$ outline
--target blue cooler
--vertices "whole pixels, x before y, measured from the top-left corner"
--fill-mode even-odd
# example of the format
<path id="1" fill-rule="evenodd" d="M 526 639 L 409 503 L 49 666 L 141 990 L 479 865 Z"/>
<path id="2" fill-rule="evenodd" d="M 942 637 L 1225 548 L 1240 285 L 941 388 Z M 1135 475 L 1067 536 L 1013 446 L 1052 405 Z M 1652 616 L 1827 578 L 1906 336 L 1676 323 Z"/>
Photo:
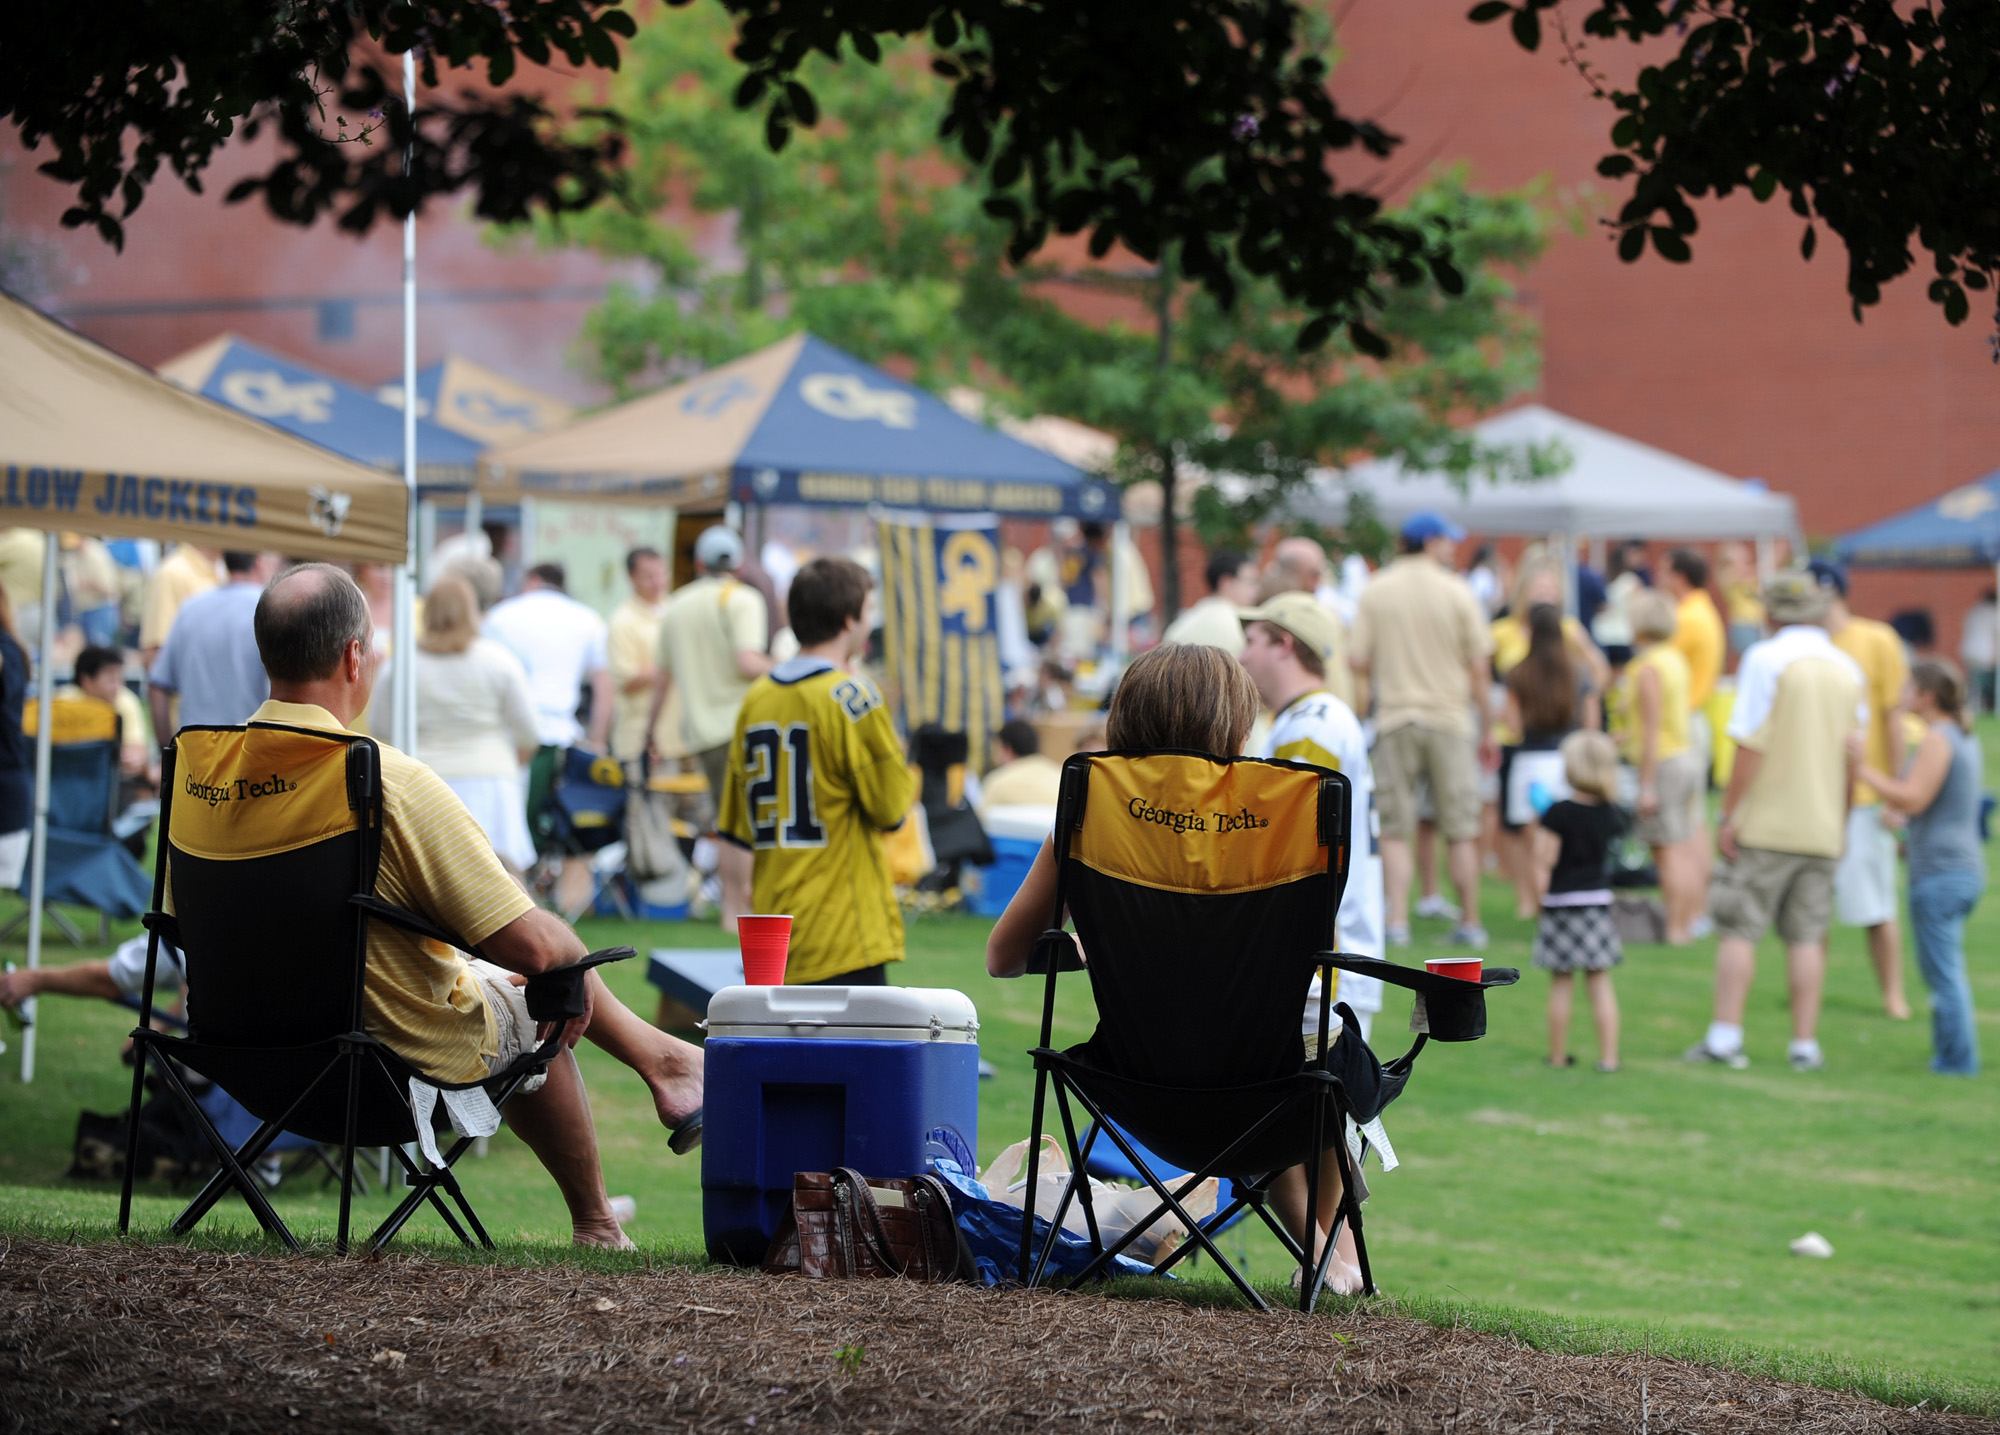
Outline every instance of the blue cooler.
<path id="1" fill-rule="evenodd" d="M 905 1177 L 921 1173 L 933 1157 L 949 1157 L 971 1171 L 977 1144 L 978 1074 L 977 1018 L 971 999 L 954 990 L 886 987 L 732 986 L 716 992 L 708 1005 L 702 1162 L 704 1228 L 708 1253 L 719 1262 L 760 1263 L 790 1201 L 794 1173 L 850 1166 L 867 1175 Z"/>
<path id="2" fill-rule="evenodd" d="M 1028 805 L 991 806 L 981 817 L 996 859 L 992 865 L 978 868 L 978 890 L 968 893 L 967 904 L 976 915 L 997 917 L 1002 915 L 1026 877 L 1043 844 L 1054 828 L 1055 810 L 1052 806 Z"/>

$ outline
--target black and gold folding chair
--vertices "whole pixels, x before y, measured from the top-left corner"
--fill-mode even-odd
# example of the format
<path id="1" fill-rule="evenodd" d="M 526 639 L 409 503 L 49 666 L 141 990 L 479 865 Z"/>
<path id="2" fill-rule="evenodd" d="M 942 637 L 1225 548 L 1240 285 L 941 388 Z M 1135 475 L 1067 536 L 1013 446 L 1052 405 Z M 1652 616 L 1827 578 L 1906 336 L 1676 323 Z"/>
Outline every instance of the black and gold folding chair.
<path id="1" fill-rule="evenodd" d="M 427 1170 L 402 1148 L 419 1140 L 411 1079 L 444 1092 L 482 1086 L 498 1107 L 559 1053 L 561 1025 L 538 1048 L 484 1082 L 448 1083 L 423 1076 L 363 1029 L 369 922 L 378 920 L 474 954 L 477 949 L 423 917 L 377 898 L 383 807 L 378 746 L 366 736 L 257 722 L 246 727 L 184 727 L 164 755 L 161 818 L 142 1009 L 151 1007 L 161 938 L 182 951 L 188 1034 L 179 1039 L 142 1026 L 134 1030 L 133 1140 L 149 1061 L 207 1139 L 222 1167 L 172 1225 L 184 1235 L 233 1187 L 268 1231 L 296 1251 L 300 1244 L 246 1170 L 285 1131 L 337 1148 L 342 1179 L 337 1247 L 348 1249 L 356 1147 L 389 1147 L 402 1164 L 412 1190 L 369 1239 L 370 1250 L 381 1248 L 426 1201 L 463 1243 L 493 1245 L 451 1169 L 473 1140 L 462 1136 Z M 612 948 L 529 980 L 524 995 L 533 1018 L 559 1023 L 583 1014 L 589 967 L 634 955 L 632 948 Z M 237 1147 L 224 1140 L 190 1093 L 179 1067 L 191 1068 L 229 1092 L 262 1123 Z M 129 1151 L 120 1209 L 120 1230 L 128 1229 L 135 1153 Z"/>
<path id="2" fill-rule="evenodd" d="M 1038 1253 L 1032 1201 L 1024 1212 L 1019 1277 L 1025 1285 L 1040 1281 L 1070 1201 L 1080 1201 L 1096 1255 L 1077 1279 L 1101 1273 L 1130 1242 L 1170 1210 L 1192 1234 L 1158 1269 L 1205 1250 L 1254 1307 L 1266 1305 L 1211 1237 L 1248 1205 L 1300 1263 L 1301 1310 L 1313 1307 L 1343 1225 L 1352 1226 L 1365 1290 L 1374 1291 L 1344 1123 L 1367 1124 L 1400 1094 L 1427 1039 L 1468 1040 L 1484 1032 L 1483 986 L 1331 950 L 1349 863 L 1350 785 L 1340 774 L 1293 762 L 1229 759 L 1182 751 L 1073 755 L 1064 765 L 1054 842 L 1059 871 L 1052 925 L 1039 940 L 1031 970 L 1047 974 L 1027 1179 L 1034 1191 L 1047 1092 L 1052 1085 L 1074 1173 Z M 1366 973 L 1415 989 L 1431 1010 L 1430 1027 L 1402 1057 L 1384 1066 L 1361 1040 L 1353 1013 L 1342 1003 L 1339 1039 L 1329 1043 L 1336 968 Z M 1158 1207 L 1115 1244 L 1101 1240 L 1084 1172 L 1093 1143 L 1108 1136 L 1160 1199 Z M 1284 1169 L 1304 1163 L 1310 1212 L 1319 1207 L 1320 1151 L 1332 1151 L 1344 1185 L 1333 1230 L 1317 1263 L 1268 1208 L 1268 1182 Z M 1080 966 L 1065 913 L 1082 945 L 1100 1022 L 1091 1040 L 1064 1052 L 1050 1047 L 1057 974 Z M 1181 1203 L 1211 1175 L 1234 1180 L 1236 1196 L 1206 1221 L 1192 1221 Z M 1308 1062 L 1299 1020 L 1314 970 L 1324 968 L 1316 1055 Z M 1189 1173 L 1169 1188 L 1133 1141 Z M 1485 984 L 1510 984 L 1519 974 L 1496 968 Z M 1089 1121 L 1080 1137 L 1072 1096 Z"/>

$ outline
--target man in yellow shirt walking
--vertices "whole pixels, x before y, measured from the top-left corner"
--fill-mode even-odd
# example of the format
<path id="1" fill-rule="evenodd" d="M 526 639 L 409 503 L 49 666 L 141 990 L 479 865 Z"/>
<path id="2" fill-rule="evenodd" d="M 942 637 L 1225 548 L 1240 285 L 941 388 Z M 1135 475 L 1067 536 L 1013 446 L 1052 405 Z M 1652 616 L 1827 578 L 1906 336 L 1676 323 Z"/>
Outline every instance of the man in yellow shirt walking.
<path id="1" fill-rule="evenodd" d="M 1912 1016 L 1903 981 L 1898 913 L 1897 830 L 1904 820 L 1884 806 L 1874 789 L 1858 783 L 1847 823 L 1846 846 L 1835 879 L 1835 917 L 1842 925 L 1865 928 L 1885 1011 L 1894 1020 L 1905 1020 Z M 1809 567 L 1828 599 L 1826 626 L 1835 646 L 1858 664 L 1866 680 L 1870 719 L 1866 737 L 1866 761 L 1880 773 L 1899 774 L 1903 766 L 1902 728 L 1909 671 L 1901 638 L 1887 624 L 1853 614 L 1847 605 L 1848 579 L 1840 565 L 1818 558 Z"/>

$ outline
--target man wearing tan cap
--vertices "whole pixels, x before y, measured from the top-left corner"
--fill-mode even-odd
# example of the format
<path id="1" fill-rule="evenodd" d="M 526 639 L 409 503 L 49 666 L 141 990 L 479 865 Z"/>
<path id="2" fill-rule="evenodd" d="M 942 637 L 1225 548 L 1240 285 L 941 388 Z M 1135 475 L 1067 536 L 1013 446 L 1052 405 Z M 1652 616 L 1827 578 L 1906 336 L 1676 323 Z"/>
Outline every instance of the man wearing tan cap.
<path id="1" fill-rule="evenodd" d="M 1352 855 L 1348 882 L 1337 917 L 1337 938 L 1341 952 L 1372 957 L 1384 957 L 1382 878 L 1374 816 L 1372 771 L 1361 725 L 1350 707 L 1327 689 L 1327 674 L 1341 656 L 1342 635 L 1337 618 L 1309 593 L 1284 592 L 1242 613 L 1245 643 L 1238 659 L 1276 716 L 1253 756 L 1302 762 L 1344 773 L 1352 785 Z M 1341 973 L 1337 996 L 1355 1010 L 1366 1040 L 1373 1014 L 1382 1008 L 1382 985 L 1378 979 Z M 1308 1000 L 1307 1025 L 1317 1034 L 1318 978 Z"/>
<path id="2" fill-rule="evenodd" d="M 1815 1034 L 1824 982 L 1825 938 L 1831 915 L 1835 868 L 1843 852 L 1855 778 L 1847 737 L 1869 721 L 1865 678 L 1855 661 L 1835 646 L 1824 625 L 1829 597 L 1809 572 L 1792 569 L 1772 576 L 1762 600 L 1778 632 L 1744 652 L 1737 675 L 1737 694 L 1727 733 L 1739 745 L 1716 832 L 1720 858 L 1712 879 L 1710 905 L 1718 939 L 1714 1017 L 1702 1041 L 1686 1052 L 1686 1060 L 1744 1068 L 1744 1017 L 1758 942 L 1774 924 L 1786 943 L 1793 1032 L 1787 1055 L 1794 1070 L 1818 1070 L 1824 1063 Z"/>

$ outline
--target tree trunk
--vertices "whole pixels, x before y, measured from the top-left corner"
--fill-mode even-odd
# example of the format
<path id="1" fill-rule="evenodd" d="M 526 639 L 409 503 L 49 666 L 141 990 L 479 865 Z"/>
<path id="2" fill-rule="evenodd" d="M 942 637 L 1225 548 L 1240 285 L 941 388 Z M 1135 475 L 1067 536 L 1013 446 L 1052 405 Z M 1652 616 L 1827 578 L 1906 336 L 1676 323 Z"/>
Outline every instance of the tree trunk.
<path id="1" fill-rule="evenodd" d="M 1180 571 L 1178 561 L 1179 518 L 1177 511 L 1177 466 L 1173 443 L 1169 441 L 1159 447 L 1161 498 L 1160 530 L 1162 551 L 1162 576 L 1160 596 L 1161 628 L 1172 622 L 1181 609 Z M 1158 336 L 1156 367 L 1163 389 L 1171 363 L 1172 320 L 1171 305 L 1173 289 L 1168 251 L 1162 247 L 1156 305 Z"/>

